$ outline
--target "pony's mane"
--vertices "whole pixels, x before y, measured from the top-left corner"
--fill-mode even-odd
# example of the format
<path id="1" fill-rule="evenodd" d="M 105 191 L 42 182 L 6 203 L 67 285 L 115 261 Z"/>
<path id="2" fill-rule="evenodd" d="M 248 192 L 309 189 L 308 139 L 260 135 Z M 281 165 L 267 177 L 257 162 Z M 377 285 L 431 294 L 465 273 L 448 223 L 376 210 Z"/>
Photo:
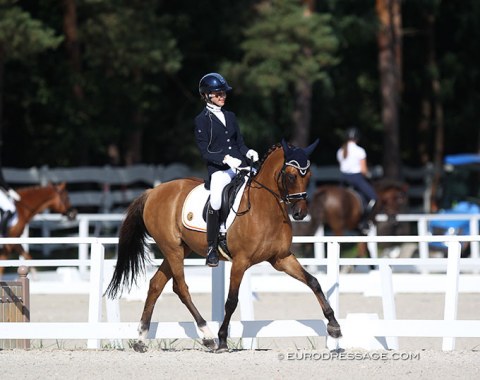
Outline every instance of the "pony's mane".
<path id="1" fill-rule="evenodd" d="M 271 153 L 272 153 L 278 149 L 282 147 L 280 143 L 276 143 L 275 145 L 271 146 L 268 150 L 264 155 L 260 161 L 259 164 L 259 168 L 261 168 L 263 164 Z"/>
<path id="2" fill-rule="evenodd" d="M 28 191 L 39 190 L 44 188 L 47 186 L 34 185 L 36 186 L 27 186 L 21 187 L 15 190 L 20 191 Z"/>

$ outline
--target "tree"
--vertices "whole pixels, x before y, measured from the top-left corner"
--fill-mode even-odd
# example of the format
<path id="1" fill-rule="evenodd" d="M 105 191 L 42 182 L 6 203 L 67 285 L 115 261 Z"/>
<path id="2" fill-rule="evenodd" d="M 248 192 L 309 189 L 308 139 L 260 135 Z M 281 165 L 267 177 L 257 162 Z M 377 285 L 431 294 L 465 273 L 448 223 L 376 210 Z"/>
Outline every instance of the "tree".
<path id="1" fill-rule="evenodd" d="M 177 46 L 177 41 L 171 30 L 172 17 L 157 15 L 156 1 L 137 1 L 119 8 L 113 3 L 105 6 L 87 20 L 82 29 L 85 40 L 85 58 L 86 64 L 104 76 L 105 84 L 114 90 L 109 101 L 103 100 L 105 114 L 110 116 L 107 129 L 110 134 L 106 145 L 119 144 L 118 138 L 122 138 L 125 145 L 124 159 L 126 164 L 134 164 L 142 161 L 142 153 L 143 131 L 148 121 L 148 114 L 151 109 L 158 106 L 159 85 L 150 80 L 149 75 L 164 75 L 176 73 L 181 67 L 182 55 Z M 116 113 L 119 108 L 123 108 L 127 114 L 122 114 L 124 122 L 120 124 L 114 121 L 118 121 Z M 99 93 L 110 93 L 109 89 L 102 88 Z M 125 102 L 123 107 L 118 107 L 121 102 Z"/>
<path id="2" fill-rule="evenodd" d="M 339 63 L 334 54 L 337 48 L 337 40 L 330 25 L 331 19 L 329 15 L 312 12 L 311 6 L 306 8 L 300 2 L 293 0 L 273 0 L 260 2 L 257 9 L 258 15 L 244 31 L 245 39 L 241 45 L 243 56 L 241 63 L 225 64 L 225 71 L 238 82 L 240 88 L 248 88 L 249 92 L 256 91 L 263 101 L 268 100 L 270 112 L 288 115 L 283 119 L 289 124 L 293 121 L 292 141 L 297 145 L 304 146 L 308 144 L 310 127 L 312 90 L 311 85 L 316 82 L 329 81 L 327 68 Z"/>
<path id="3" fill-rule="evenodd" d="M 401 11 L 400 0 L 376 0 L 376 6 L 379 22 L 378 40 L 379 54 L 379 65 L 382 106 L 382 121 L 384 128 L 384 155 L 383 164 L 385 176 L 394 179 L 400 179 L 401 162 L 400 157 L 399 126 L 399 113 L 400 101 L 402 54 L 401 31 Z"/>
<path id="4" fill-rule="evenodd" d="M 3 141 L 3 96 L 4 70 L 6 62 L 10 60 L 22 61 L 47 49 L 56 48 L 62 41 L 62 36 L 56 36 L 53 30 L 45 25 L 40 21 L 32 18 L 28 12 L 24 12 L 21 8 L 12 5 L 16 1 L 3 0 L 0 5 L 2 11 L 0 14 L 0 158 L 2 153 Z"/>

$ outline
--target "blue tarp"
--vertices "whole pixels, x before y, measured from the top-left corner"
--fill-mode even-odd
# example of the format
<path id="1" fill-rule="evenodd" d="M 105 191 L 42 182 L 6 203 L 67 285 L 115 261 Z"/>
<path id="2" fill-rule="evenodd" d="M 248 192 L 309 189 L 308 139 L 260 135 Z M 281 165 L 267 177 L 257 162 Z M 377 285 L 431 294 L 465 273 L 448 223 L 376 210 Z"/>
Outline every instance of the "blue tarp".
<path id="1" fill-rule="evenodd" d="M 444 161 L 445 164 L 456 165 L 476 164 L 480 164 L 480 154 L 471 154 L 465 153 L 467 154 L 459 154 L 449 155 L 445 156 Z"/>

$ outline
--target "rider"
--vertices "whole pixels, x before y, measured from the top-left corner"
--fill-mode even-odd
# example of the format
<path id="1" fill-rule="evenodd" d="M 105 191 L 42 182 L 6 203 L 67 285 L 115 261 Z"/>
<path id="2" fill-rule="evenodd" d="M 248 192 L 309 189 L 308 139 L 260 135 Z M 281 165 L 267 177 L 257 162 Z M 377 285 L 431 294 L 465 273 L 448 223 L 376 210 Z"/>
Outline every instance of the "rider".
<path id="1" fill-rule="evenodd" d="M 337 152 L 337 159 L 340 165 L 340 169 L 343 179 L 348 185 L 352 186 L 364 196 L 367 202 L 364 214 L 359 226 L 361 231 L 365 233 L 369 229 L 368 222 L 371 216 L 374 207 L 377 201 L 377 196 L 375 191 L 366 178 L 368 172 L 366 151 L 357 144 L 360 138 L 359 130 L 355 127 L 351 127 L 346 130 L 343 144 Z"/>
<path id="2" fill-rule="evenodd" d="M 206 161 L 209 176 L 210 198 L 210 207 L 207 213 L 207 240 L 208 246 L 206 264 L 212 267 L 218 266 L 219 258 L 217 247 L 220 224 L 219 219 L 219 210 L 221 206 L 222 190 L 236 176 L 236 169 L 247 165 L 246 158 L 254 162 L 258 161 L 259 157 L 256 151 L 247 147 L 244 142 L 234 113 L 222 109 L 226 100 L 227 92 L 232 89 L 221 75 L 217 73 L 209 73 L 202 77 L 199 83 L 199 92 L 202 99 L 206 102 L 206 107 L 195 117 L 195 138 L 202 157 Z"/>
<path id="3" fill-rule="evenodd" d="M 20 201 L 20 195 L 13 189 L 8 185 L 3 176 L 2 171 L 0 167 L 0 236 L 6 237 L 8 234 L 8 226 L 11 219 L 14 216 L 16 209 L 14 201 Z"/>

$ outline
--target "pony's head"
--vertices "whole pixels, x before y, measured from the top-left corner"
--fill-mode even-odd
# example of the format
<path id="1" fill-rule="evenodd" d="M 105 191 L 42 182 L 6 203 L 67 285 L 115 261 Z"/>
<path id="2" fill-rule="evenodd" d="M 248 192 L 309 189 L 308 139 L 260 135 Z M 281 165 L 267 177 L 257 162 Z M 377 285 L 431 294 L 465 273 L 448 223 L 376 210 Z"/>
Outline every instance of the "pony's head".
<path id="1" fill-rule="evenodd" d="M 306 148 L 302 148 L 291 146 L 283 139 L 281 143 L 284 153 L 284 163 L 280 176 L 281 182 L 279 186 L 284 194 L 283 197 L 286 203 L 292 204 L 292 217 L 296 220 L 300 220 L 304 219 L 308 212 L 307 204 L 306 200 L 307 196 L 306 192 L 311 175 L 309 157 L 319 143 L 318 139 Z"/>
<path id="2" fill-rule="evenodd" d="M 66 216 L 70 220 L 74 220 L 77 215 L 77 210 L 71 206 L 71 205 L 65 182 L 59 184 L 51 185 L 55 192 L 55 197 L 50 208 L 54 212 L 60 213 Z"/>

